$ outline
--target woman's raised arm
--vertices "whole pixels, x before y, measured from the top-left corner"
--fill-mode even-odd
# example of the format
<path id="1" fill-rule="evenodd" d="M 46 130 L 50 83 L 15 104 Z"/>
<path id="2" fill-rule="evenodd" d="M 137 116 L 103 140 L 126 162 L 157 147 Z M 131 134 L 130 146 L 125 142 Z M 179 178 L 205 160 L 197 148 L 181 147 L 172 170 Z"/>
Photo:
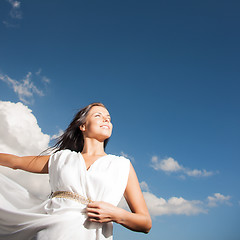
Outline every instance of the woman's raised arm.
<path id="1" fill-rule="evenodd" d="M 43 156 L 27 156 L 21 157 L 14 155 L 10 154 L 0 153 L 0 165 L 8 167 L 14 169 L 19 169 L 30 172 L 37 173 L 48 173 L 48 161 L 50 156 L 49 155 Z"/>

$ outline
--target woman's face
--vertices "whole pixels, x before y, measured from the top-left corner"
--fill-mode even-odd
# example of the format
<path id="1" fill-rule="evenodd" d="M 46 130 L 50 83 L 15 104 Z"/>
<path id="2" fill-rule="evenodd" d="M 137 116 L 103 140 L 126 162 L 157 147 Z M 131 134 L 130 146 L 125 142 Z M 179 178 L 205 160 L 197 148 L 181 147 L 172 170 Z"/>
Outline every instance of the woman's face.
<path id="1" fill-rule="evenodd" d="M 89 111 L 87 116 L 86 119 L 86 123 L 81 126 L 80 125 L 80 129 L 83 133 L 84 137 L 93 138 L 94 138 L 100 141 L 103 141 L 110 137 L 112 132 L 112 125 L 110 115 L 107 109 L 103 107 L 99 106 L 93 106 Z"/>

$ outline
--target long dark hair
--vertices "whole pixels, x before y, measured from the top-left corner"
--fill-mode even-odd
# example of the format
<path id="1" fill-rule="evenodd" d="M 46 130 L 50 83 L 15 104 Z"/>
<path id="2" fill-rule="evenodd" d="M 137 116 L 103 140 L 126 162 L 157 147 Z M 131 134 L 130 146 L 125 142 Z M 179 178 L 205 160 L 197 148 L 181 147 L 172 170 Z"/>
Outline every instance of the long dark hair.
<path id="1" fill-rule="evenodd" d="M 62 135 L 57 138 L 57 142 L 56 143 L 52 148 L 53 152 L 56 152 L 61 150 L 68 149 L 73 151 L 80 152 L 83 150 L 84 142 L 82 131 L 80 130 L 80 126 L 84 124 L 86 122 L 86 118 L 91 108 L 95 106 L 100 106 L 106 108 L 102 103 L 97 102 L 88 105 L 80 110 L 75 116 L 72 121 Z M 104 150 L 109 140 L 109 138 L 104 141 Z"/>

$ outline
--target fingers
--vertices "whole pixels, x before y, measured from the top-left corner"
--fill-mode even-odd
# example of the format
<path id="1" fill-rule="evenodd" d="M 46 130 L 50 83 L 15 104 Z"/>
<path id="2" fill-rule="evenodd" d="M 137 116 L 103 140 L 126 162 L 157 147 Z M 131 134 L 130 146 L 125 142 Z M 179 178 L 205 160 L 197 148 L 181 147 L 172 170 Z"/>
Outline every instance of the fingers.
<path id="1" fill-rule="evenodd" d="M 102 203 L 103 202 L 97 201 L 93 202 L 92 202 L 87 205 L 87 208 L 100 208 Z"/>
<path id="2" fill-rule="evenodd" d="M 89 221 L 94 222 L 103 223 L 111 221 L 111 220 L 107 215 L 103 214 L 102 214 L 99 212 L 87 212 L 88 217 Z"/>
<path id="3" fill-rule="evenodd" d="M 104 213 L 100 210 L 102 209 L 91 208 L 87 208 L 86 211 L 87 211 L 87 215 L 90 217 L 97 217 L 102 215 Z"/>
<path id="4" fill-rule="evenodd" d="M 92 202 L 87 205 L 87 211 L 99 212 L 97 211 L 103 209 L 103 210 L 107 208 L 107 203 L 98 201 L 94 201 L 96 202 Z"/>
<path id="5" fill-rule="evenodd" d="M 86 209 L 89 221 L 94 222 L 99 222 L 103 221 L 101 219 L 101 211 L 99 202 L 93 202 L 88 204 Z"/>
<path id="6" fill-rule="evenodd" d="M 87 213 L 89 213 L 93 214 L 93 213 L 97 215 L 99 215 L 101 212 L 101 207 L 99 202 L 93 202 L 88 204 L 86 209 Z"/>
<path id="7" fill-rule="evenodd" d="M 93 202 L 88 204 L 86 210 L 88 217 L 89 221 L 94 222 L 103 223 L 111 221 L 111 217 L 110 217 L 108 212 L 107 209 L 107 204 L 103 202 Z"/>

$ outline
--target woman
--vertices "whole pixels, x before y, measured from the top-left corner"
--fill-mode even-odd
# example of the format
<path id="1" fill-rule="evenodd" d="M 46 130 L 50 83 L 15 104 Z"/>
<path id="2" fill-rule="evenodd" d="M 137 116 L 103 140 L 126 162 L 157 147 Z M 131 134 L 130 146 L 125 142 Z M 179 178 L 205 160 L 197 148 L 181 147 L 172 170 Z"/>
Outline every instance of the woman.
<path id="1" fill-rule="evenodd" d="M 40 240 L 51 239 L 75 240 L 112 239 L 112 221 L 120 224 L 129 229 L 146 233 L 151 229 L 151 219 L 143 197 L 135 171 L 128 159 L 104 153 L 105 147 L 112 133 L 112 126 L 110 114 L 102 103 L 93 103 L 80 110 L 54 147 L 55 151 L 52 155 L 20 157 L 8 154 L 0 154 L 0 164 L 15 169 L 19 169 L 36 173 L 49 173 L 50 184 L 52 192 L 51 197 L 43 202 L 32 196 L 23 188 L 1 175 L 0 216 L 0 239 L 36 239 Z M 131 210 L 131 213 L 117 206 L 123 194 Z"/>

